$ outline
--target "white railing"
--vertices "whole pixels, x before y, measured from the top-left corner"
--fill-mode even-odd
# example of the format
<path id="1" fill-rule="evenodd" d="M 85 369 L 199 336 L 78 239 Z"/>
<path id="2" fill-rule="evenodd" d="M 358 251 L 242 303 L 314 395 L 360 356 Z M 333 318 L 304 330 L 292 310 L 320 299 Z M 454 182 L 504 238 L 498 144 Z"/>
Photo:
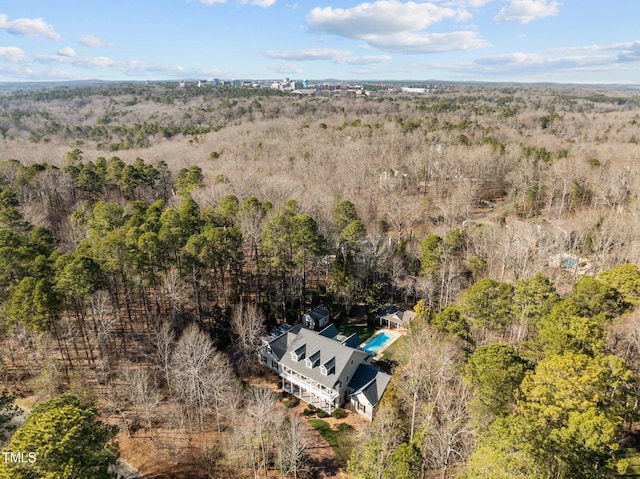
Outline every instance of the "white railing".
<path id="1" fill-rule="evenodd" d="M 326 392 L 316 387 L 293 375 L 283 371 L 280 375 L 282 378 L 294 384 L 299 387 L 308 391 L 330 403 L 339 397 L 339 393 L 333 390 Z"/>

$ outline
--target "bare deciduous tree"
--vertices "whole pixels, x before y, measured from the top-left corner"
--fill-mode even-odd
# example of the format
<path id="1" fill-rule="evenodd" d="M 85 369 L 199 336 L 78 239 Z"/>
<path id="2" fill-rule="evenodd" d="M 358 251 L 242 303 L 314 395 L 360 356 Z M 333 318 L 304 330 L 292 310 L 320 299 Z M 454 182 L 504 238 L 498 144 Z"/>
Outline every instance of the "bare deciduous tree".
<path id="1" fill-rule="evenodd" d="M 279 434 L 275 441 L 275 447 L 277 452 L 281 473 L 284 475 L 291 476 L 295 479 L 305 476 L 309 471 L 309 466 L 308 462 L 311 443 L 311 439 L 307 425 L 297 416 L 293 414 L 289 414 L 284 417 L 279 427 Z"/>
<path id="2" fill-rule="evenodd" d="M 442 479 L 446 478 L 448 472 L 453 465 L 465 461 L 471 450 L 475 431 L 471 424 L 467 406 L 470 399 L 470 391 L 459 376 L 447 382 L 447 387 L 443 388 L 435 404 L 431 405 L 433 411 L 428 422 L 422 426 L 424 431 L 421 443 L 425 465 L 429 469 L 440 471 Z"/>
<path id="3" fill-rule="evenodd" d="M 170 303 L 171 311 L 171 316 L 173 323 L 173 327 L 178 327 L 179 315 L 181 306 L 184 302 L 185 296 L 184 284 L 177 268 L 172 268 L 164 275 L 163 285 L 168 299 Z"/>
<path id="4" fill-rule="evenodd" d="M 220 420 L 220 413 L 224 403 L 225 394 L 234 386 L 230 363 L 215 349 L 211 340 L 206 334 L 200 331 L 197 325 L 190 325 L 185 331 L 176 346 L 171 357 L 171 378 L 174 391 L 186 406 L 187 416 L 191 429 L 195 418 L 200 429 L 204 428 L 205 422 L 205 412 L 207 407 L 213 407 L 216 412 L 216 420 L 219 430 L 221 429 Z"/>
<path id="5" fill-rule="evenodd" d="M 97 291 L 94 295 L 89 298 L 89 304 L 92 314 L 93 321 L 96 326 L 96 331 L 99 354 L 98 366 L 104 377 L 108 377 L 111 373 L 113 366 L 114 358 L 112 353 L 111 344 L 115 331 L 116 318 L 108 312 L 110 310 L 108 293 L 104 291 Z"/>
<path id="6" fill-rule="evenodd" d="M 265 320 L 264 315 L 256 305 L 250 304 L 244 306 L 240 304 L 235 309 L 231 317 L 231 328 L 235 345 L 237 349 L 237 355 L 238 359 L 237 363 L 239 371 L 255 372 L 257 367 L 256 356 L 256 350 L 260 343 L 260 336 L 264 333 L 265 327 Z"/>
<path id="7" fill-rule="evenodd" d="M 273 432 L 278 421 L 274 411 L 277 398 L 275 394 L 269 389 L 264 387 L 253 387 L 249 393 L 246 411 L 247 415 L 250 420 L 250 428 L 249 447 L 251 443 L 258 444 L 258 450 L 253 453 L 256 459 L 254 472 L 258 478 L 258 471 L 262 470 L 266 478 L 269 464 L 271 460 L 269 452 L 270 446 L 272 439 L 271 433 Z"/>
<path id="8" fill-rule="evenodd" d="M 153 414 L 161 400 L 161 396 L 148 371 L 142 368 L 129 363 L 122 366 L 120 374 L 124 384 L 128 398 L 134 408 L 136 423 L 142 416 L 146 422 L 149 432 L 153 436 Z"/>
<path id="9" fill-rule="evenodd" d="M 174 345 L 175 335 L 171 326 L 166 323 L 162 323 L 155 336 L 156 356 L 156 362 L 163 375 L 170 393 L 171 395 L 171 357 Z"/>

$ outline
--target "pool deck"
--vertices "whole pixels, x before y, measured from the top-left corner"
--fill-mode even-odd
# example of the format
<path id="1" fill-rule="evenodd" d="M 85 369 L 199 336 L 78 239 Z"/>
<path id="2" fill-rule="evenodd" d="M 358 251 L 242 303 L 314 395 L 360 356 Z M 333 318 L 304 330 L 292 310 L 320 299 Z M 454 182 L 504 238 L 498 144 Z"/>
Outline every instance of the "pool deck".
<path id="1" fill-rule="evenodd" d="M 392 329 L 384 328 L 379 330 L 370 338 L 359 346 L 362 348 L 369 342 L 374 338 L 381 333 L 385 333 L 391 337 L 382 347 L 377 350 L 374 356 L 374 359 L 379 359 L 382 357 L 382 353 L 392 344 L 399 338 L 403 335 L 402 331 L 398 331 L 397 329 Z"/>

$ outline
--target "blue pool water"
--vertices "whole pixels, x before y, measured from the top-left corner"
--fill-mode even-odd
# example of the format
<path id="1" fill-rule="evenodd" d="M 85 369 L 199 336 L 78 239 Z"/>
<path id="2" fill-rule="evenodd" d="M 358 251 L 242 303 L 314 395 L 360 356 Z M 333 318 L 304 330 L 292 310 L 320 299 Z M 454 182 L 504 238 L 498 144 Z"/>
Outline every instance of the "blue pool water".
<path id="1" fill-rule="evenodd" d="M 391 335 L 384 333 L 380 333 L 367 343 L 362 349 L 370 354 L 374 354 L 383 346 L 390 340 L 393 339 Z"/>

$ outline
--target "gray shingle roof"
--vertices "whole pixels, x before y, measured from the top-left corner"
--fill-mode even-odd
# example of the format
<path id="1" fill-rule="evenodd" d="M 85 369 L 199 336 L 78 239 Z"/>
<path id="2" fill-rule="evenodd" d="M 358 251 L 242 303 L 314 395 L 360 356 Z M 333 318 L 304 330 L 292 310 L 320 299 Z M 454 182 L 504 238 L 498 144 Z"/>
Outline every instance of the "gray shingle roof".
<path id="1" fill-rule="evenodd" d="M 349 387 L 354 391 L 351 395 L 353 396 L 357 394 L 362 393 L 373 406 L 377 405 L 381 398 L 391 378 L 390 375 L 370 365 L 363 364 L 358 367 L 352 379 L 349 383 Z"/>
<path id="2" fill-rule="evenodd" d="M 406 310 L 395 305 L 388 306 L 379 312 L 378 317 L 388 320 L 392 321 L 393 323 L 401 325 L 408 324 L 411 320 L 417 316 L 417 315 L 414 311 Z"/>
<path id="3" fill-rule="evenodd" d="M 287 350 L 288 346 L 293 340 L 298 333 L 302 329 L 302 325 L 297 325 L 292 328 L 290 328 L 284 333 L 269 342 L 272 350 L 272 354 L 279 360 L 284 356 Z"/>
<path id="4" fill-rule="evenodd" d="M 288 344 L 287 351 L 279 360 L 282 365 L 329 388 L 333 388 L 340 378 L 343 371 L 352 359 L 358 363 L 363 362 L 370 355 L 364 351 L 351 347 L 307 329 L 301 329 L 295 336 L 292 342 Z M 304 360 L 294 361 L 290 353 L 302 348 L 304 346 L 307 358 L 319 352 L 319 365 L 326 365 L 328 372 L 326 376 L 322 374 L 319 366 L 307 368 Z"/>
<path id="5" fill-rule="evenodd" d="M 312 310 L 304 314 L 311 316 L 310 317 L 317 321 L 322 318 L 330 314 L 330 312 L 322 305 L 318 306 Z"/>
<path id="6" fill-rule="evenodd" d="M 356 334 L 358 333 L 353 333 L 353 334 L 344 340 L 343 343 L 347 346 L 355 348 L 358 348 L 362 342 L 361 338 Z"/>
<path id="7" fill-rule="evenodd" d="M 336 338 L 339 334 L 339 332 L 337 328 L 332 324 L 331 324 L 327 326 L 321 331 L 317 334 L 330 338 Z"/>

